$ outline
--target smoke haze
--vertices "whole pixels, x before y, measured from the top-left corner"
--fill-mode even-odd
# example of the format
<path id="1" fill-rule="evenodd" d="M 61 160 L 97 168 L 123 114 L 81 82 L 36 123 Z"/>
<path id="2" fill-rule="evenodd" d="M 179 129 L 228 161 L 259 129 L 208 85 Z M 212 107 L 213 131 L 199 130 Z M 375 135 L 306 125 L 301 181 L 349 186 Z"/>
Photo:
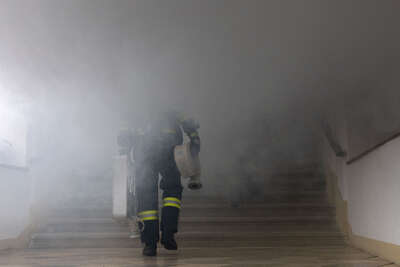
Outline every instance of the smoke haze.
<path id="1" fill-rule="evenodd" d="M 184 111 L 198 120 L 203 145 L 201 155 L 203 163 L 205 192 L 224 193 L 252 175 L 256 185 L 274 170 L 317 163 L 318 122 L 324 114 L 341 112 L 353 114 L 354 121 L 369 117 L 370 102 L 376 100 L 377 91 L 382 92 L 375 114 L 382 113 L 374 123 L 360 123 L 368 128 L 384 128 L 386 133 L 398 128 L 397 110 L 398 98 L 393 98 L 398 86 L 399 30 L 398 1 L 291 1 L 179 1 L 125 0 L 19 1 L 3 0 L 0 5 L 0 90 L 7 93 L 7 105 L 15 107 L 26 116 L 31 126 L 30 156 L 33 179 L 40 181 L 39 198 L 63 198 L 79 189 L 83 195 L 103 177 L 111 177 L 112 156 L 117 153 L 116 135 L 120 127 L 131 125 L 153 110 L 161 110 L 171 106 Z M 390 120 L 383 126 L 377 124 L 382 116 Z M 388 107 L 386 111 L 379 110 L 383 103 Z M 354 134 L 359 137 L 361 129 Z"/>

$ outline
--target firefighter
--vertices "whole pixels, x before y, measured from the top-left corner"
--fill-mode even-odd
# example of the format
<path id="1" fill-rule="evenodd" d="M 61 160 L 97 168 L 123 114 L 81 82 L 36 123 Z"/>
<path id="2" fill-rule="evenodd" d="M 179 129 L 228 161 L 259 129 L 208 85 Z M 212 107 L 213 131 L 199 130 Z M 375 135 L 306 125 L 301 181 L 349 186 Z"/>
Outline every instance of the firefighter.
<path id="1" fill-rule="evenodd" d="M 187 134 L 191 142 L 190 149 L 194 156 L 200 152 L 200 140 L 198 132 L 199 125 L 194 120 L 185 118 L 177 112 L 173 111 L 168 111 L 150 120 L 145 127 L 136 130 L 133 153 L 135 162 L 136 198 L 136 204 L 138 223 L 138 227 L 141 233 L 141 240 L 144 244 L 143 255 L 148 256 L 155 256 L 157 253 L 157 244 L 159 240 L 159 222 L 161 222 L 160 228 L 161 232 L 161 244 L 168 250 L 177 250 L 178 247 L 173 235 L 178 231 L 178 219 L 181 206 L 182 193 L 181 176 L 174 160 L 174 147 L 183 143 L 183 134 L 181 128 Z M 158 191 L 159 175 L 161 176 L 160 187 L 163 191 L 162 198 L 162 206 L 161 217 L 159 216 L 158 205 Z"/>

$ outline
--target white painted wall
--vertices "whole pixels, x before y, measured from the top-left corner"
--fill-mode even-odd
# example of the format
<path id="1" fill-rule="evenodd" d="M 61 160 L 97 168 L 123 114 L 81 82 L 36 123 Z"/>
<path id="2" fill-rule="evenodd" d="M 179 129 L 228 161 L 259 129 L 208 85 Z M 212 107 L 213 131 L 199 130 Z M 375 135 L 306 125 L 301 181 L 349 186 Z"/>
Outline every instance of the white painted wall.
<path id="1" fill-rule="evenodd" d="M 350 165 L 346 164 L 347 159 L 337 158 L 334 154 L 326 140 L 324 142 L 322 155 L 325 169 L 332 171 L 337 175 L 340 190 L 344 199 L 348 201 L 348 215 L 353 234 L 364 237 L 394 244 L 400 245 L 400 151 L 400 137 L 381 147 Z M 347 149 L 345 124 L 338 124 L 335 130 L 339 132 L 339 142 Z"/>
<path id="2" fill-rule="evenodd" d="M 26 119 L 20 114 L 10 109 L 8 109 L 6 105 L 0 105 L 0 122 L 1 120 L 0 129 L 0 164 L 4 165 L 22 167 L 26 167 L 27 151 L 27 140 L 28 124 Z"/>
<path id="3" fill-rule="evenodd" d="M 30 208 L 31 200 L 31 180 L 28 172 L 24 171 L 0 167 L 0 184 L 1 182 L 0 191 L 0 240 L 4 239 L 15 238 L 22 232 L 29 223 Z"/>
<path id="4" fill-rule="evenodd" d="M 1 89 L 0 94 L 1 98 L 0 103 L 0 174 L 0 240 L 14 238 L 18 237 L 29 224 L 31 202 L 32 182 L 30 173 L 27 169 L 28 153 L 27 147 L 28 139 L 28 122 L 26 117 L 14 106 L 8 104 L 9 97 L 7 98 L 3 89 Z"/>
<path id="5" fill-rule="evenodd" d="M 398 138 L 384 145 L 353 164 L 347 166 L 347 173 L 349 220 L 354 234 L 365 237 L 400 245 L 400 163 L 400 139 Z"/>

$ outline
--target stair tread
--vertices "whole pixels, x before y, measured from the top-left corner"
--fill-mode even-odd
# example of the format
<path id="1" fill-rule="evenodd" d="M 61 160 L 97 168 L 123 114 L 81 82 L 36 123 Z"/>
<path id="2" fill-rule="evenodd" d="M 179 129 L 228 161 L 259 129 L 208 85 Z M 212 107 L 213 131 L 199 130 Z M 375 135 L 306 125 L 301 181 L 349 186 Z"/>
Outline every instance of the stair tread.
<path id="1" fill-rule="evenodd" d="M 285 239 L 284 241 L 282 237 L 269 238 L 268 240 L 241 239 L 239 242 L 236 237 L 232 239 L 220 238 L 211 238 L 207 237 L 203 239 L 195 238 L 191 240 L 181 240 L 177 238 L 178 243 L 182 247 L 191 248 L 200 247 L 280 247 L 334 247 L 346 245 L 346 242 L 341 238 L 332 238 L 328 239 L 323 237 L 315 238 L 306 237 L 293 239 Z M 47 248 L 117 248 L 139 248 L 143 246 L 138 239 L 130 239 L 99 239 L 93 240 L 87 239 L 65 240 L 60 239 L 39 241 L 32 241 L 30 247 L 34 249 Z"/>
<path id="2" fill-rule="evenodd" d="M 329 221 L 333 220 L 333 216 L 322 216 L 316 215 L 314 216 L 270 216 L 264 217 L 266 216 L 254 217 L 237 217 L 239 216 L 223 217 L 224 216 L 218 217 L 215 216 L 211 217 L 181 217 L 180 222 L 216 222 L 220 221 L 233 222 L 258 222 L 281 221 L 299 221 L 297 222 L 308 221 L 318 220 L 325 221 Z"/>
<path id="3" fill-rule="evenodd" d="M 328 201 L 325 188 L 326 182 L 323 176 L 319 174 L 314 166 L 287 173 L 277 173 L 266 176 L 265 183 L 260 187 L 264 196 L 256 196 L 251 200 L 235 202 L 226 196 L 207 196 L 199 192 L 184 192 L 182 208 L 177 238 L 179 245 L 186 248 L 221 247 L 239 248 L 244 247 L 273 247 L 277 248 L 292 247 L 320 247 L 338 248 L 345 244 L 346 240 L 337 226 L 335 215 L 336 210 Z M 67 201 L 62 205 L 57 206 L 48 215 L 47 219 L 41 226 L 38 231 L 32 235 L 30 248 L 138 248 L 142 246 L 138 238 L 129 238 L 130 234 L 127 222 L 118 222 L 112 219 L 112 202 L 111 195 L 93 194 L 89 196 L 85 196 L 76 200 Z"/>
<path id="4" fill-rule="evenodd" d="M 214 238 L 221 237 L 228 238 L 257 238 L 274 237 L 297 238 L 308 237 L 343 238 L 343 235 L 338 231 L 299 231 L 295 232 L 291 231 L 290 232 L 286 231 L 264 232 L 250 232 L 246 231 L 236 232 L 209 232 L 195 231 L 185 232 L 185 231 L 177 234 L 177 238 L 187 238 L 191 237 L 200 238 L 208 238 L 206 237 Z M 84 232 L 79 233 L 75 232 L 49 233 L 36 233 L 32 235 L 32 240 L 45 239 L 106 239 L 113 238 L 128 239 L 130 235 L 129 230 L 124 232 L 104 232 L 100 233 Z"/>

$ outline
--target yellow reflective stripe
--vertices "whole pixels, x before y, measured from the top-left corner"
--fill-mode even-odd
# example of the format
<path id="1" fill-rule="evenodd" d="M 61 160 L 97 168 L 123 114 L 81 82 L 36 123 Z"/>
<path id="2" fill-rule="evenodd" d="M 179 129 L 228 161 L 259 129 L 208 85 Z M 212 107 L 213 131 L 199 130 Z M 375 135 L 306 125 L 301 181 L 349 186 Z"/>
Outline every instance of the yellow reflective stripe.
<path id="1" fill-rule="evenodd" d="M 181 203 L 181 200 L 177 198 L 171 197 L 167 197 L 163 199 L 165 200 L 163 201 L 174 201 L 180 203 Z"/>
<path id="2" fill-rule="evenodd" d="M 181 200 L 177 198 L 173 197 L 167 197 L 163 199 L 164 203 L 163 206 L 165 207 L 169 206 L 171 207 L 175 207 L 179 209 L 181 208 Z"/>
<path id="3" fill-rule="evenodd" d="M 150 216 L 152 217 L 147 217 L 141 218 L 142 221 L 157 220 L 158 220 L 158 217 L 156 216 Z"/>
<path id="4" fill-rule="evenodd" d="M 164 206 L 165 207 L 169 206 L 178 208 L 179 209 L 182 207 L 178 204 L 174 203 L 164 203 L 163 207 Z"/>
<path id="5" fill-rule="evenodd" d="M 144 221 L 154 220 L 158 220 L 158 210 L 147 210 L 138 213 L 139 220 Z"/>
<path id="6" fill-rule="evenodd" d="M 148 211 L 143 211 L 138 213 L 139 216 L 144 215 L 148 215 L 157 214 L 158 212 L 158 210 L 146 210 Z"/>
<path id="7" fill-rule="evenodd" d="M 192 137 L 198 137 L 199 136 L 197 132 L 194 132 L 189 135 Z"/>

